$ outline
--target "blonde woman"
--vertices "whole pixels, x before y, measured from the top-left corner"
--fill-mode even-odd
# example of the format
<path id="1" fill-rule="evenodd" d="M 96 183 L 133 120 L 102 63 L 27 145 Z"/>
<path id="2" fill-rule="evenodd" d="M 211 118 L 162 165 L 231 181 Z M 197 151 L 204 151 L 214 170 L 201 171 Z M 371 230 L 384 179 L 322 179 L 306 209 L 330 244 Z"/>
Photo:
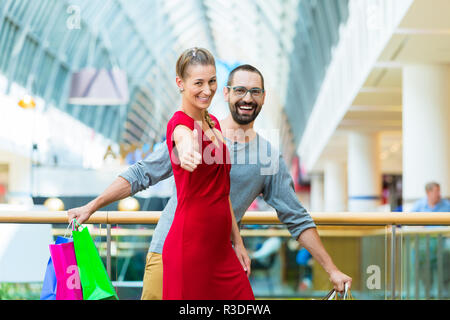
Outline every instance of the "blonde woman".
<path id="1" fill-rule="evenodd" d="M 201 48 L 187 49 L 179 58 L 176 67 L 176 82 L 182 95 L 182 104 L 169 121 L 167 127 L 167 140 L 177 191 L 178 202 L 173 223 L 165 241 L 162 253 L 163 265 L 163 299 L 231 299 L 253 300 L 254 297 L 246 271 L 250 269 L 236 253 L 245 251 L 229 198 L 230 182 L 229 174 L 231 167 L 229 156 L 220 128 L 219 121 L 207 111 L 217 88 L 215 61 L 210 52 Z"/>

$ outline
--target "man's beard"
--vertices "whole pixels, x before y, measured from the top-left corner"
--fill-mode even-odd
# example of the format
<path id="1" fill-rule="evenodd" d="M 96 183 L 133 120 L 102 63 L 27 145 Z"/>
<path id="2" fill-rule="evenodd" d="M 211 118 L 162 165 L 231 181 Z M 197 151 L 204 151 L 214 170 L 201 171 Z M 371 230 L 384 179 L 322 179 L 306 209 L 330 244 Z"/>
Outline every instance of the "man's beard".
<path id="1" fill-rule="evenodd" d="M 250 103 L 238 102 L 232 106 L 229 102 L 229 107 L 233 120 L 237 123 L 241 125 L 245 125 L 250 123 L 254 121 L 257 117 L 261 109 L 262 108 L 255 103 Z M 238 110 L 239 106 L 241 106 L 242 105 L 247 105 L 252 107 L 253 109 L 253 113 L 251 114 L 240 114 Z"/>

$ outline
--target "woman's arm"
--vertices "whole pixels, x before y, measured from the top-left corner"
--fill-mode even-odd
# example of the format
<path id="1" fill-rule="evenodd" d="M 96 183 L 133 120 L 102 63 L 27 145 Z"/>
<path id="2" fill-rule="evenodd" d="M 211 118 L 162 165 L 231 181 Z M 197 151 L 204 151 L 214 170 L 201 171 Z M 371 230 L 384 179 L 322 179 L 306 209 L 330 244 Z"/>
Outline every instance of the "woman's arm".
<path id="1" fill-rule="evenodd" d="M 198 134 L 196 128 L 192 131 L 187 127 L 183 125 L 179 125 L 174 129 L 173 136 L 173 140 L 175 144 L 174 150 L 176 151 L 178 159 L 182 168 L 190 172 L 193 172 L 201 162 L 202 158 L 200 152 L 200 148 L 198 140 Z"/>
<path id="2" fill-rule="evenodd" d="M 229 197 L 229 201 L 232 223 L 231 238 L 232 244 L 233 242 L 234 249 L 240 262 L 244 269 L 247 273 L 247 276 L 249 276 L 251 272 L 251 261 L 248 255 L 244 245 L 243 240 L 240 234 L 239 228 L 237 224 L 232 206 L 230 198 Z"/>

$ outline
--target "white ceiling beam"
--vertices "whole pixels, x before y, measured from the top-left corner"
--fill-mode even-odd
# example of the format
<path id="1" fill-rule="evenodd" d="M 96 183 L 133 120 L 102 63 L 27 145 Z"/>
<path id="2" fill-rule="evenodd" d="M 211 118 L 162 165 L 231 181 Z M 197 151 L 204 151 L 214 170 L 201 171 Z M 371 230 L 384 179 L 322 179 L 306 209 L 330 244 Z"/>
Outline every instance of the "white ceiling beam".
<path id="1" fill-rule="evenodd" d="M 429 29 L 409 28 L 397 28 L 394 32 L 394 34 L 399 35 L 423 35 L 444 36 L 450 36 L 450 29 L 444 28 L 446 29 Z"/>
<path id="2" fill-rule="evenodd" d="M 400 105 L 352 105 L 348 110 L 348 112 L 391 112 L 395 113 L 402 112 L 402 106 Z"/>
<path id="3" fill-rule="evenodd" d="M 340 122 L 339 127 L 341 129 L 346 129 L 350 127 L 353 128 L 357 127 L 360 128 L 377 128 L 381 130 L 385 130 L 385 128 L 402 128 L 402 121 L 400 120 L 389 120 L 367 119 L 344 119 Z"/>
<path id="4" fill-rule="evenodd" d="M 393 61 L 378 61 L 374 64 L 373 68 L 376 69 L 399 69 L 403 68 L 406 64 L 401 62 Z"/>
<path id="5" fill-rule="evenodd" d="M 362 87 L 359 91 L 359 93 L 402 93 L 402 88 L 398 87 Z"/>

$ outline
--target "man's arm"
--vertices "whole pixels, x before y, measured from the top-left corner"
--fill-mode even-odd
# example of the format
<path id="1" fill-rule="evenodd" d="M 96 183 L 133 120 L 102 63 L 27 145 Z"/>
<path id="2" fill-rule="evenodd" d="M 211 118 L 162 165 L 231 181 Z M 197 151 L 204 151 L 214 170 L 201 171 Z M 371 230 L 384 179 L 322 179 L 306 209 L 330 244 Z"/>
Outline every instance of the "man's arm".
<path id="1" fill-rule="evenodd" d="M 262 193 L 264 201 L 276 210 L 279 220 L 286 225 L 293 238 L 297 240 L 301 233 L 307 229 L 317 227 L 310 215 L 300 202 L 295 192 L 292 178 L 281 155 L 276 159 L 280 162 L 277 165 L 278 170 L 272 174 L 266 176 Z"/>
<path id="2" fill-rule="evenodd" d="M 109 187 L 100 195 L 96 198 L 85 205 L 84 206 L 75 208 L 68 210 L 68 219 L 70 223 L 74 218 L 81 224 L 88 220 L 91 215 L 98 210 L 114 202 L 125 198 L 130 196 L 130 183 L 122 177 L 117 177 Z"/>
<path id="3" fill-rule="evenodd" d="M 170 157 L 167 145 L 164 142 L 164 144 L 151 153 L 146 159 L 137 162 L 131 166 L 124 172 L 118 175 L 128 181 L 131 186 L 131 195 L 133 195 L 140 191 L 144 190 L 153 185 L 168 178 L 173 175 Z"/>
<path id="4" fill-rule="evenodd" d="M 301 246 L 310 252 L 313 257 L 323 268 L 327 272 L 329 276 L 329 280 L 333 283 L 334 289 L 340 292 L 344 292 L 344 284 L 347 283 L 349 284 L 349 289 L 351 286 L 352 278 L 351 278 L 340 271 L 334 264 L 331 258 L 325 249 L 321 241 L 316 228 L 310 228 L 303 231 L 297 240 Z"/>
<path id="5" fill-rule="evenodd" d="M 139 161 L 128 168 L 125 172 L 121 173 L 103 193 L 93 200 L 84 206 L 68 210 L 68 219 L 70 223 L 75 217 L 80 224 L 88 220 L 91 215 L 98 210 L 116 201 L 123 199 L 147 188 L 169 177 L 173 174 L 168 150 L 165 144 L 153 152 L 144 160 Z"/>
<path id="6" fill-rule="evenodd" d="M 280 154 L 279 158 L 278 171 L 272 175 L 267 175 L 265 186 L 263 192 L 264 200 L 275 209 L 281 222 L 285 224 L 293 237 L 304 247 L 305 247 L 328 274 L 336 290 L 340 292 L 344 291 L 344 283 L 349 281 L 349 288 L 351 285 L 351 278 L 339 271 L 324 248 L 316 229 L 316 226 L 307 210 L 302 206 L 295 193 L 293 181 L 288 171 L 283 158 Z"/>

